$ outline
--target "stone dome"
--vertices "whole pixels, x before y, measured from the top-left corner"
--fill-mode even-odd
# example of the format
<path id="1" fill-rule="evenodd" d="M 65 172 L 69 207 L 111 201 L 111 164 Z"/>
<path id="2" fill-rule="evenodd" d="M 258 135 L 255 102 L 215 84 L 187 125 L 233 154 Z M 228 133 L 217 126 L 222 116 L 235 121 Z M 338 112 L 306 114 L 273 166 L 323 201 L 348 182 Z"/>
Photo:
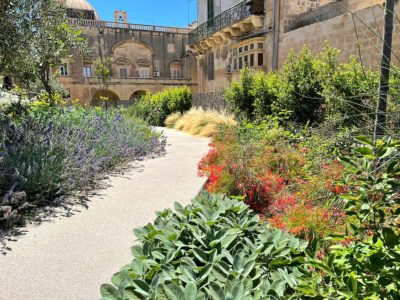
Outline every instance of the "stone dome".
<path id="1" fill-rule="evenodd" d="M 92 5 L 87 1 L 85 0 L 63 0 L 64 5 L 67 9 L 67 13 L 69 17 L 76 18 L 81 18 L 98 20 L 100 19 L 99 15 Z"/>

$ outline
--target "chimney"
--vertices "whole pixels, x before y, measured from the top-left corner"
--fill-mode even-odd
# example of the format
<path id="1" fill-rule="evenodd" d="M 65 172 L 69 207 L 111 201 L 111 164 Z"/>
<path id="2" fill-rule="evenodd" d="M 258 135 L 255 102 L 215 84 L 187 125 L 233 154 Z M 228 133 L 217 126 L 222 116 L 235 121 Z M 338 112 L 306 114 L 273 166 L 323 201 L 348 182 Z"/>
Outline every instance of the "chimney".
<path id="1" fill-rule="evenodd" d="M 114 13 L 114 18 L 115 22 L 122 23 L 128 23 L 128 15 L 126 11 L 116 10 Z"/>

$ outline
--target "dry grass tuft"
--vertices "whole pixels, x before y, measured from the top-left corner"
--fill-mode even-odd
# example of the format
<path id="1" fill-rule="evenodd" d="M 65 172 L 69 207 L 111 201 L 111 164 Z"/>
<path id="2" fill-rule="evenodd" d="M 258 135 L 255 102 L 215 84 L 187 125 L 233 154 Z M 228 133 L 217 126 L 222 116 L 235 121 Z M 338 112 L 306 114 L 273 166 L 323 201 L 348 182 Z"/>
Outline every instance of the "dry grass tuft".
<path id="1" fill-rule="evenodd" d="M 174 113 L 167 117 L 166 121 L 165 119 L 165 124 L 168 128 L 172 128 L 177 121 L 182 117 L 182 113 L 181 112 L 178 112 Z"/>
<path id="2" fill-rule="evenodd" d="M 205 110 L 201 108 L 194 108 L 184 114 L 177 113 L 173 114 L 167 118 L 165 124 L 168 128 L 172 128 L 176 130 L 187 132 L 193 135 L 197 135 L 207 137 L 212 137 L 216 132 L 219 124 L 230 125 L 236 125 L 233 115 L 227 112 L 218 112 L 214 110 Z"/>

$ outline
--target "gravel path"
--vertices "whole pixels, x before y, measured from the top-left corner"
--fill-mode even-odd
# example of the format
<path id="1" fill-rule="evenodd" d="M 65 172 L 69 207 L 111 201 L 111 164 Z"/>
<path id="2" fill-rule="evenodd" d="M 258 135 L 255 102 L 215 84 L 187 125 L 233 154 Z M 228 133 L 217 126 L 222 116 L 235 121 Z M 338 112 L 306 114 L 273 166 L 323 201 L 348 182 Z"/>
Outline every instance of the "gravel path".
<path id="1" fill-rule="evenodd" d="M 133 228 L 144 225 L 154 220 L 156 211 L 173 206 L 174 202 L 188 203 L 199 191 L 204 183 L 204 179 L 197 177 L 197 163 L 207 150 L 208 139 L 196 138 L 176 131 L 164 130 L 168 138 L 167 154 L 163 157 L 140 162 L 140 167 L 127 171 L 124 175 L 110 178 L 110 187 L 100 192 L 101 196 L 95 196 L 89 204 L 89 208 L 69 217 L 58 218 L 38 226 L 28 226 L 26 235 L 20 237 L 17 242 L 9 243 L 12 250 L 0 258 L 0 299 L 11 300 L 57 300 L 100 299 L 99 288 L 102 283 L 109 282 L 112 275 L 121 267 L 131 261 L 130 247 L 134 244 Z"/>

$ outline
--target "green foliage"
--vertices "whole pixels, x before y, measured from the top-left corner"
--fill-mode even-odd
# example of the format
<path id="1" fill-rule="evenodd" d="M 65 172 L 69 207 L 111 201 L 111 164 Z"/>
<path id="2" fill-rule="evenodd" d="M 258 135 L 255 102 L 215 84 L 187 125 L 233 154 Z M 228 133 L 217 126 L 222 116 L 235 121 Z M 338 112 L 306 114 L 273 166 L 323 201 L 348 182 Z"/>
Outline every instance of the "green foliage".
<path id="1" fill-rule="evenodd" d="M 371 69 L 364 66 L 353 57 L 349 63 L 339 63 L 340 52 L 326 44 L 323 51 L 315 55 L 311 54 L 310 50 L 305 46 L 299 55 L 290 53 L 281 71 L 276 73 L 261 73 L 252 74 L 249 69 L 243 69 L 240 82 L 233 82 L 231 88 L 225 92 L 225 97 L 232 105 L 237 116 L 244 116 L 247 120 L 262 121 L 268 116 L 275 115 L 285 112 L 286 118 L 280 123 L 293 124 L 303 126 L 308 123 L 312 125 L 323 124 L 330 126 L 332 130 L 343 127 L 351 127 L 355 126 L 367 128 L 373 125 L 379 82 L 379 74 Z M 400 94 L 400 73 L 397 68 L 393 68 L 390 84 L 389 120 L 389 125 L 393 130 L 400 122 L 400 118 L 396 112 L 396 104 Z"/>
<path id="2" fill-rule="evenodd" d="M 3 1 L 0 5 L 0 41 L 0 75 L 11 76 L 16 78 L 25 85 L 31 87 L 37 83 L 40 83 L 39 90 L 44 89 L 48 94 L 51 100 L 55 90 L 52 69 L 68 61 L 71 57 L 74 51 L 80 51 L 87 50 L 86 41 L 81 35 L 81 31 L 73 29 L 69 26 L 65 8 L 56 0 L 28 0 L 26 1 Z M 49 104 L 53 105 L 52 100 Z"/>
<path id="3" fill-rule="evenodd" d="M 262 120 L 267 116 L 272 114 L 272 104 L 277 103 L 279 98 L 282 84 L 281 79 L 277 74 L 273 73 L 266 74 L 261 72 L 254 75 L 254 83 L 251 92 L 255 99 L 253 106 L 254 106 L 254 115 L 255 119 Z"/>
<path id="4" fill-rule="evenodd" d="M 243 117 L 249 119 L 253 119 L 254 106 L 255 98 L 252 92 L 254 82 L 254 78 L 252 74 L 250 69 L 246 67 L 241 72 L 240 82 L 234 81 L 230 89 L 226 90 L 225 95 L 226 100 L 231 103 L 235 111 L 236 117 Z"/>
<path id="5" fill-rule="evenodd" d="M 348 236 L 337 236 L 329 238 L 339 243 L 334 246 L 330 247 L 330 255 L 321 260 L 310 257 L 307 261 L 308 267 L 321 272 L 310 272 L 308 276 L 298 288 L 298 296 L 306 298 L 365 299 L 400 299 L 400 201 L 399 192 L 400 184 L 399 180 L 400 170 L 399 149 L 400 141 L 393 141 L 388 138 L 374 142 L 365 137 L 357 137 L 357 141 L 362 145 L 356 149 L 356 156 L 351 158 L 347 157 L 340 158 L 346 167 L 347 175 L 345 181 L 352 188 L 348 194 L 340 196 L 345 202 L 345 212 L 355 220 L 349 224 L 350 231 Z"/>
<path id="6" fill-rule="evenodd" d="M 101 293 L 104 300 L 121 299 L 222 299 L 290 299 L 301 274 L 298 267 L 301 262 L 307 243 L 279 230 L 275 230 L 259 225 L 259 220 L 243 202 L 221 196 L 202 194 L 186 207 L 176 203 L 174 212 L 167 210 L 159 213 L 155 223 L 133 231 L 141 243 L 132 247 L 133 261 L 112 277 L 113 285 L 105 284 L 101 286 Z"/>
<path id="7" fill-rule="evenodd" d="M 164 126 L 165 119 L 171 114 L 177 112 L 183 113 L 191 108 L 192 95 L 190 89 L 186 87 L 173 88 L 167 89 L 161 92 L 152 95 L 148 93 L 139 100 L 133 108 L 130 108 L 129 113 L 144 119 L 149 122 L 149 124 L 156 126 Z"/>
<path id="8" fill-rule="evenodd" d="M 107 86 L 111 77 L 111 69 L 113 61 L 112 62 L 112 57 L 100 57 L 96 59 L 95 66 L 95 74 L 98 80 L 105 86 Z"/>
<path id="9" fill-rule="evenodd" d="M 282 110 L 286 110 L 290 112 L 290 119 L 295 122 L 305 124 L 308 122 L 312 123 L 322 121 L 323 117 L 322 105 L 324 101 L 321 95 L 323 90 L 322 82 L 319 79 L 319 75 L 322 64 L 318 64 L 318 60 L 314 59 L 310 51 L 305 46 L 300 55 L 296 56 L 293 52 L 290 53 L 284 66 L 281 74 L 282 80 L 285 83 L 282 87 L 282 93 L 279 102 L 275 102 L 274 105 L 273 110 L 277 112 Z"/>
<path id="10" fill-rule="evenodd" d="M 323 95 L 325 99 L 327 108 L 326 117 L 329 121 L 349 126 L 354 124 L 363 125 L 374 123 L 374 109 L 376 106 L 376 102 L 379 84 L 379 74 L 371 70 L 366 68 L 359 62 L 353 58 L 350 63 L 337 65 L 334 72 L 325 79 Z"/>

